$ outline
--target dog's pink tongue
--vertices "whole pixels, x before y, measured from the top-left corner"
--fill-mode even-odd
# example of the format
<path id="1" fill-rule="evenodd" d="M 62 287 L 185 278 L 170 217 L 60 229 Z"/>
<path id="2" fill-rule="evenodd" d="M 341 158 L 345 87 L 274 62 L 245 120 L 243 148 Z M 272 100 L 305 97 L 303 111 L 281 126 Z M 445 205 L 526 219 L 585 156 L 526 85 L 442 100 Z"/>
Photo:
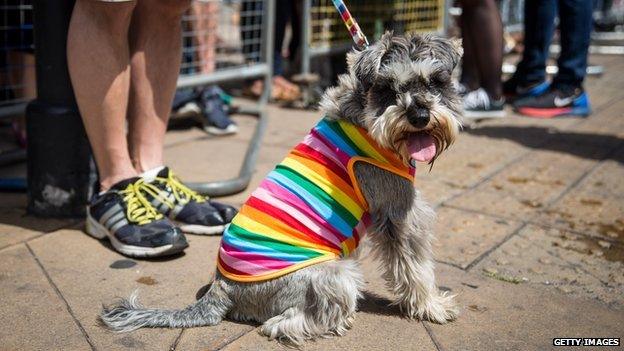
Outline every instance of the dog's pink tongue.
<path id="1" fill-rule="evenodd" d="M 436 146 L 433 137 L 428 134 L 424 133 L 415 133 L 409 137 L 407 145 L 408 145 L 408 151 L 413 159 L 419 162 L 429 162 L 435 157 L 436 153 Z"/>

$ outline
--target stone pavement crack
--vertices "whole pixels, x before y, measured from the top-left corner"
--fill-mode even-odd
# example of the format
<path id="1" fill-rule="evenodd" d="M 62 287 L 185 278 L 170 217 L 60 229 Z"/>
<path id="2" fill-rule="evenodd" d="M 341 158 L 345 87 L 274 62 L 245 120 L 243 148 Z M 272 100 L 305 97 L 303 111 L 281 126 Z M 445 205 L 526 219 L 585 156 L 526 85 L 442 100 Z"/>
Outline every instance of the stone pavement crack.
<path id="1" fill-rule="evenodd" d="M 49 283 L 55 291 L 58 296 L 63 302 L 68 312 L 75 323 L 80 330 L 83 335 L 93 351 L 97 350 L 94 345 L 86 331 L 82 325 L 75 316 L 68 302 L 62 294 L 57 286 L 54 282 L 30 246 L 26 241 L 25 245 L 28 250 L 42 271 Z"/>
<path id="2" fill-rule="evenodd" d="M 235 335 L 227 340 L 221 345 L 214 349 L 215 351 L 219 351 L 223 349 L 240 338 L 249 333 L 254 332 L 258 332 L 258 328 L 253 328 L 255 329 L 243 331 Z"/>
<path id="3" fill-rule="evenodd" d="M 64 224 L 49 230 L 40 232 L 41 233 L 37 235 L 29 238 L 28 239 L 23 241 L 19 241 L 15 243 L 0 247 L 0 251 L 2 251 L 6 249 L 9 249 L 41 237 L 63 229 L 73 228 L 77 224 L 82 222 L 82 220 L 75 220 L 77 221 L 72 221 L 66 224 Z"/>
<path id="4" fill-rule="evenodd" d="M 183 328 L 178 335 L 171 346 L 169 350 L 171 351 L 175 351 L 178 345 L 178 344 L 182 337 L 186 329 L 187 328 Z"/>
<path id="5" fill-rule="evenodd" d="M 434 333 L 433 332 L 430 328 L 427 321 L 422 321 L 423 326 L 433 343 L 436 348 L 437 351 L 445 351 L 445 349 L 441 344 L 436 338 Z"/>
<path id="6" fill-rule="evenodd" d="M 494 251 L 496 250 L 510 239 L 519 233 L 523 229 L 529 224 L 526 222 L 521 222 L 522 224 L 504 238 L 501 241 L 484 252 L 478 257 L 468 264 L 464 270 L 467 272 L 471 270 L 475 266 L 488 256 Z"/>

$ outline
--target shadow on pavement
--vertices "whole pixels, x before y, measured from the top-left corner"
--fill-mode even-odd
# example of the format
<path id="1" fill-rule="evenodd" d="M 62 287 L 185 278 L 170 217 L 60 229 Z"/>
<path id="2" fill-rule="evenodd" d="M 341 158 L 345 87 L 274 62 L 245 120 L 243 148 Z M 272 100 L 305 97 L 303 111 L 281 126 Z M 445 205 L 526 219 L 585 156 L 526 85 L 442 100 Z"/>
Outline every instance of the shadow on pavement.
<path id="1" fill-rule="evenodd" d="M 378 295 L 369 291 L 363 291 L 362 297 L 358 302 L 358 312 L 362 312 L 367 313 L 380 315 L 395 316 L 403 316 L 398 306 L 392 305 L 392 301 L 384 297 Z"/>
<path id="2" fill-rule="evenodd" d="M 484 126 L 471 129 L 466 129 L 465 132 L 475 136 L 483 136 L 498 139 L 507 139 L 530 148 L 560 152 L 588 159 L 593 159 L 597 160 L 608 159 L 616 161 L 620 163 L 624 163 L 624 154 L 610 151 L 624 145 L 624 139 L 613 135 L 585 133 L 569 131 L 562 131 L 552 128 L 547 127 L 525 126 Z M 596 148 L 604 148 L 603 152 L 596 152 Z"/>

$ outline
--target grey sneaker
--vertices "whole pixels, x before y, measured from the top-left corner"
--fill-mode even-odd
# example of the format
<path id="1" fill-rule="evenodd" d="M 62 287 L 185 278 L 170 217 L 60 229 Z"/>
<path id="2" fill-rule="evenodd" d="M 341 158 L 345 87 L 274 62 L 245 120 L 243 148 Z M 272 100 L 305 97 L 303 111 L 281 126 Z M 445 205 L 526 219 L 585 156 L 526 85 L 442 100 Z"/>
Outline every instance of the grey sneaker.
<path id="1" fill-rule="evenodd" d="M 156 211 L 144 195 L 144 191 L 159 191 L 153 186 L 146 183 L 139 177 L 125 180 L 116 184 L 103 194 L 95 196 L 91 203 L 87 208 L 86 231 L 89 235 L 99 239 L 109 239 L 112 245 L 118 252 L 131 257 L 155 257 L 171 255 L 181 252 L 188 246 L 185 236 L 172 222 Z"/>

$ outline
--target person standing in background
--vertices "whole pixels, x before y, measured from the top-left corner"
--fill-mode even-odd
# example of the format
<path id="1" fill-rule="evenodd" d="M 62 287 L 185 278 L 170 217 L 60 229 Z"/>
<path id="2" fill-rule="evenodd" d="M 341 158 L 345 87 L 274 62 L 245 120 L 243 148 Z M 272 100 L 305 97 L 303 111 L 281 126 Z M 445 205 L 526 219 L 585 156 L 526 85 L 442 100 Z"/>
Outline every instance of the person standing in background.
<path id="1" fill-rule="evenodd" d="M 505 95 L 515 100 L 513 106 L 518 113 L 529 116 L 541 118 L 550 118 L 560 116 L 588 116 L 591 112 L 589 99 L 582 86 L 586 73 L 588 51 L 592 26 L 592 0 L 526 0 L 524 19 L 525 39 L 523 55 L 513 76 L 505 82 L 503 88 Z M 555 27 L 555 19 L 559 14 L 561 52 L 557 61 L 558 71 L 551 83 L 547 83 L 545 68 Z"/>
<path id="2" fill-rule="evenodd" d="M 461 0 L 462 11 L 460 22 L 464 51 L 461 80 L 459 87 L 460 93 L 464 99 L 464 117 L 468 119 L 499 118 L 505 116 L 501 80 L 501 74 L 503 55 L 503 30 L 501 18 L 495 0 Z"/>
<path id="3" fill-rule="evenodd" d="M 130 257 L 152 257 L 170 255 L 183 251 L 188 245 L 183 232 L 197 234 L 220 234 L 236 213 L 233 207 L 213 202 L 184 185 L 164 163 L 163 154 L 164 140 L 181 63 L 181 18 L 190 5 L 190 0 L 76 0 L 70 22 L 67 43 L 68 67 L 76 99 L 94 155 L 98 170 L 100 190 L 87 207 L 86 233 L 99 239 L 109 238 L 114 249 Z"/>

